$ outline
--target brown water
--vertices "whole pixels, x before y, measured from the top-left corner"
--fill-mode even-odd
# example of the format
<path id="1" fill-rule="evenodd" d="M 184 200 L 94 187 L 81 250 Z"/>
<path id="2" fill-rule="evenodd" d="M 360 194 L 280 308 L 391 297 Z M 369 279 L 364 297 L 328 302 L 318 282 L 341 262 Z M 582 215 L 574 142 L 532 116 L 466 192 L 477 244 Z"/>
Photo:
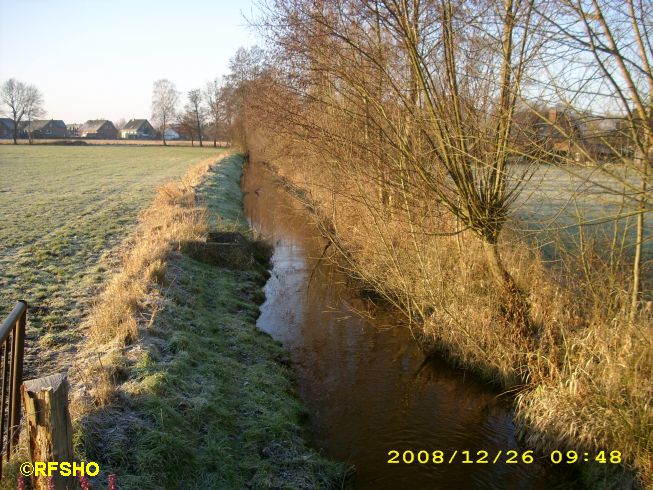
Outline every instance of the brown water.
<path id="1" fill-rule="evenodd" d="M 330 457 L 357 467 L 356 489 L 550 489 L 559 483 L 539 464 L 417 464 L 387 464 L 389 450 L 443 451 L 447 459 L 455 450 L 488 451 L 492 460 L 497 451 L 523 450 L 516 441 L 509 401 L 502 399 L 496 390 L 465 371 L 454 369 L 439 360 L 426 360 L 397 313 L 375 311 L 374 318 L 362 316 L 357 311 L 369 311 L 363 301 L 346 284 L 345 277 L 327 261 L 318 260 L 325 246 L 306 211 L 275 183 L 273 175 L 256 163 L 247 165 L 243 182 L 246 214 L 252 226 L 261 232 L 275 247 L 272 274 L 265 288 L 267 299 L 262 306 L 258 326 L 281 342 L 289 352 L 298 381 L 299 395 L 310 410 L 309 426 L 311 443 Z"/>

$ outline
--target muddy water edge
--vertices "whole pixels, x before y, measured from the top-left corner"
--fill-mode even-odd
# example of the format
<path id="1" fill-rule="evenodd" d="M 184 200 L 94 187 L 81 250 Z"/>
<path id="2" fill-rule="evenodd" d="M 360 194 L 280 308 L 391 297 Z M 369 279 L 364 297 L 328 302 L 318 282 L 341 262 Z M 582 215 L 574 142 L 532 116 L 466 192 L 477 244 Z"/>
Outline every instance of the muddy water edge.
<path id="1" fill-rule="evenodd" d="M 261 164 L 255 162 L 246 164 L 242 184 L 245 195 L 245 213 L 252 227 L 274 246 L 271 276 L 265 287 L 266 298 L 257 325 L 283 344 L 289 353 L 298 384 L 298 394 L 310 411 L 308 426 L 310 443 L 330 457 L 356 467 L 355 489 L 441 488 L 446 489 L 532 489 L 571 488 L 549 465 L 491 463 L 498 451 L 516 450 L 520 455 L 528 448 L 521 447 L 516 437 L 510 400 L 469 372 L 453 368 L 441 359 L 425 358 L 399 314 L 377 307 L 372 309 L 348 284 L 345 276 L 328 260 L 320 260 L 325 244 L 307 211 L 278 184 L 274 174 Z M 489 462 L 485 464 L 463 464 L 463 450 L 469 450 L 473 460 L 479 451 L 487 451 Z M 429 464 L 417 463 L 418 451 L 429 452 Z M 444 463 L 431 463 L 433 451 L 443 451 Z M 403 462 L 403 453 L 408 450 L 414 453 L 416 460 L 409 464 Z M 399 452 L 398 463 L 389 465 L 393 450 Z M 457 449 L 457 455 L 451 465 L 447 461 Z"/>

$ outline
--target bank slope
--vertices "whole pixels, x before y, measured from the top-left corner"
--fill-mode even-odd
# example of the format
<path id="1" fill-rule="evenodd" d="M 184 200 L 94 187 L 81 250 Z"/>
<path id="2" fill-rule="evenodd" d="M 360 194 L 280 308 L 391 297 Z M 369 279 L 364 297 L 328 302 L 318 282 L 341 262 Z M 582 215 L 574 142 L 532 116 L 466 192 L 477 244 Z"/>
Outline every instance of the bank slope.
<path id="1" fill-rule="evenodd" d="M 306 446 L 302 436 L 301 422 L 306 413 L 295 397 L 291 371 L 286 366 L 286 355 L 280 345 L 256 327 L 259 305 L 264 299 L 261 288 L 266 278 L 257 264 L 219 267 L 176 251 L 169 254 L 157 314 L 146 330 L 139 333 L 138 348 L 131 348 L 116 375 L 124 378 L 113 400 L 100 409 L 87 414 L 79 422 L 78 453 L 88 460 L 100 461 L 105 471 L 116 473 L 121 488 L 332 488 L 339 485 L 342 466 L 328 461 Z M 242 210 L 242 193 L 239 186 L 243 160 L 241 156 L 231 156 L 212 169 L 196 192 L 208 207 L 210 230 L 244 230 L 246 226 Z"/>

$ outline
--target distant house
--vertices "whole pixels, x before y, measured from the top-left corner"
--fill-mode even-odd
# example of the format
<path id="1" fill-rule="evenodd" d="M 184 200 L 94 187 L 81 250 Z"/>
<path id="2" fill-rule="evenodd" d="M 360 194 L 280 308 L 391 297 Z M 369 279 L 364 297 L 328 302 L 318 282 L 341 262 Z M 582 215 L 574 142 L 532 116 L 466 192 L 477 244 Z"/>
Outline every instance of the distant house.
<path id="1" fill-rule="evenodd" d="M 117 139 L 118 135 L 118 131 L 112 122 L 108 120 L 89 120 L 79 128 L 79 135 L 81 138 L 96 139 Z"/>
<path id="2" fill-rule="evenodd" d="M 29 133 L 31 132 L 33 138 L 49 138 L 53 139 L 60 138 L 67 138 L 67 128 L 65 123 L 61 120 L 52 120 L 44 120 L 24 121 L 20 123 L 19 127 L 25 137 L 29 137 Z"/>
<path id="3" fill-rule="evenodd" d="M 548 116 L 545 121 L 538 122 L 535 126 L 535 130 L 536 138 L 545 149 L 549 152 L 560 155 L 570 155 L 576 153 L 574 145 L 578 143 L 582 138 L 582 131 L 579 123 L 571 116 L 562 111 L 553 108 L 548 110 Z"/>
<path id="4" fill-rule="evenodd" d="M 180 135 L 174 128 L 170 127 L 166 128 L 164 132 L 164 136 L 165 140 L 179 140 L 181 136 Z"/>
<path id="5" fill-rule="evenodd" d="M 616 149 L 609 146 L 609 145 L 599 141 L 593 141 L 589 139 L 583 142 L 584 148 L 588 155 L 596 161 L 601 162 L 607 161 L 618 158 L 620 154 Z"/>
<path id="6" fill-rule="evenodd" d="M 131 119 L 120 131 L 120 137 L 124 139 L 154 139 L 156 136 L 156 131 L 147 119 Z"/>
<path id="7" fill-rule="evenodd" d="M 539 147 L 546 151 L 548 155 L 563 157 L 580 163 L 589 161 L 604 162 L 632 155 L 633 150 L 630 143 L 628 122 L 623 117 L 598 115 L 593 114 L 560 110 L 553 108 L 548 110 L 548 116 L 544 121 L 540 121 L 534 125 L 535 133 Z"/>
<path id="8" fill-rule="evenodd" d="M 13 120 L 9 118 L 0 118 L 0 138 L 4 139 L 13 138 L 14 124 Z"/>

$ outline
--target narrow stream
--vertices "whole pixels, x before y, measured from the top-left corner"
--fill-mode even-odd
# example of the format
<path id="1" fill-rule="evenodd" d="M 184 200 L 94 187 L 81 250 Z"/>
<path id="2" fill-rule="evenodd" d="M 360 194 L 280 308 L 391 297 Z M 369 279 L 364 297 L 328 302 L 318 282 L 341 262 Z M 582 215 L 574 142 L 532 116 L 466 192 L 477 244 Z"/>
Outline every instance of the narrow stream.
<path id="1" fill-rule="evenodd" d="M 273 175 L 260 164 L 247 164 L 243 181 L 246 214 L 252 226 L 261 232 L 275 247 L 272 275 L 265 288 L 267 299 L 262 306 L 258 326 L 281 342 L 289 352 L 298 381 L 299 395 L 310 410 L 309 426 L 311 443 L 330 457 L 357 467 L 356 489 L 551 489 L 559 482 L 539 464 L 491 464 L 496 451 L 523 450 L 516 441 L 509 403 L 501 398 L 496 390 L 465 371 L 453 369 L 442 361 L 424 359 L 409 330 L 398 321 L 400 315 L 374 311 L 374 318 L 359 315 L 356 311 L 366 310 L 364 302 L 345 283 L 345 277 L 327 261 L 319 261 L 325 244 L 306 211 L 275 183 Z M 387 464 L 390 450 L 434 451 L 442 450 L 447 458 L 455 450 L 488 451 L 490 462 L 486 464 L 462 464 L 462 456 L 452 464 Z"/>

